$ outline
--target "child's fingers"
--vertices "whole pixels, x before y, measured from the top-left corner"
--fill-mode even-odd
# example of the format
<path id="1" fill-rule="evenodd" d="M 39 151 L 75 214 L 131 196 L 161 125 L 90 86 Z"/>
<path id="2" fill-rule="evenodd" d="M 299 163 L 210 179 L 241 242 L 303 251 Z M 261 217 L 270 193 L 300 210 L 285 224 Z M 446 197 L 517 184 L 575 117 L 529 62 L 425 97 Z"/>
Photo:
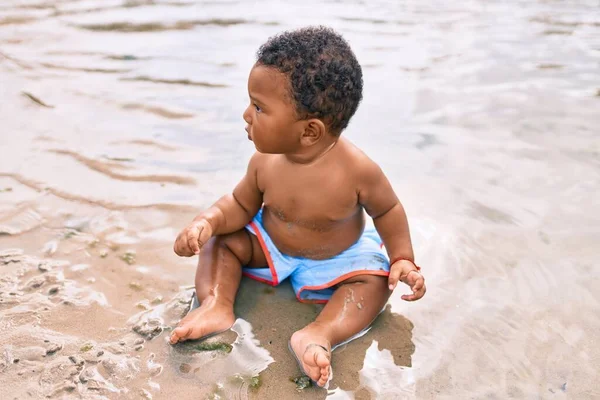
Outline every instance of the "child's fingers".
<path id="1" fill-rule="evenodd" d="M 417 300 L 423 297 L 426 292 L 426 287 L 424 286 L 422 286 L 419 290 L 414 293 L 415 299 L 416 300 Z"/>
<path id="2" fill-rule="evenodd" d="M 211 236 L 209 229 L 203 225 L 199 227 L 199 235 L 197 241 L 197 245 L 201 248 L 203 247 L 210 238 Z"/>
<path id="3" fill-rule="evenodd" d="M 183 234 L 179 234 L 174 244 L 174 251 L 177 255 L 186 257 L 191 255 L 194 254 L 190 252 L 188 247 L 187 240 L 187 235 Z"/>
<path id="4" fill-rule="evenodd" d="M 422 279 L 418 279 L 420 280 L 416 283 L 420 283 L 419 289 L 418 287 L 417 289 L 417 284 L 414 285 L 412 289 L 413 290 L 413 294 L 400 296 L 402 299 L 408 301 L 414 301 L 419 299 L 423 297 L 426 291 L 426 287 L 424 285 L 424 280 Z"/>
<path id="5" fill-rule="evenodd" d="M 416 300 L 415 295 L 413 294 L 409 295 L 403 295 L 402 294 L 401 299 L 407 301 L 412 301 Z"/>
<path id="6" fill-rule="evenodd" d="M 193 253 L 194 254 L 199 254 L 199 252 L 200 246 L 199 248 L 198 240 L 200 233 L 198 226 L 194 225 L 193 227 L 189 229 L 187 236 L 187 243 L 190 249 Z"/>
<path id="7" fill-rule="evenodd" d="M 416 281 L 412 288 L 413 292 L 417 292 L 421 290 L 423 288 L 424 284 L 424 280 L 422 276 L 419 276 Z"/>
<path id="8" fill-rule="evenodd" d="M 401 272 L 400 268 L 392 268 L 390 271 L 390 275 L 389 275 L 388 279 L 389 291 L 393 291 L 397 285 Z"/>
<path id="9" fill-rule="evenodd" d="M 407 295 L 402 295 L 401 298 L 406 301 L 414 301 L 419 299 L 423 296 L 418 294 L 420 293 L 418 292 L 413 292 L 413 294 Z"/>

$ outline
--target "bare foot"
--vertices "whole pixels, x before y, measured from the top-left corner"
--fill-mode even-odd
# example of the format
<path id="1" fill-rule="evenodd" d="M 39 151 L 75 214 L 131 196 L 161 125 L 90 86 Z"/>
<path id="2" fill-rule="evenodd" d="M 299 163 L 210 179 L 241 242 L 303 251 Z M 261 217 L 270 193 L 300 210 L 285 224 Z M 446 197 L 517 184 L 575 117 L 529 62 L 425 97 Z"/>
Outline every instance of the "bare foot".
<path id="1" fill-rule="evenodd" d="M 300 362 L 304 373 L 312 380 L 322 387 L 328 382 L 331 369 L 331 347 L 329 342 L 324 335 L 319 334 L 318 330 L 307 327 L 294 333 L 290 341 L 292 349 Z"/>
<path id="2" fill-rule="evenodd" d="M 192 311 L 179 322 L 178 327 L 173 330 L 170 339 L 170 343 L 173 344 L 187 340 L 198 339 L 213 334 L 225 331 L 231 327 L 235 321 L 235 317 L 231 306 L 223 305 L 218 303 L 212 298 L 205 298 L 200 307 Z"/>

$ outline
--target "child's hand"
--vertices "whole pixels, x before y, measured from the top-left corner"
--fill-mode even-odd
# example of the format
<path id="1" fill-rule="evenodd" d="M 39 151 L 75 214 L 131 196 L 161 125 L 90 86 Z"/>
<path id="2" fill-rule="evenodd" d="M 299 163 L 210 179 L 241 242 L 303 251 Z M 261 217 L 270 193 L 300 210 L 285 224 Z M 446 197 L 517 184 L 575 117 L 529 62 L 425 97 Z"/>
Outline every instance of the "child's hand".
<path id="1" fill-rule="evenodd" d="M 179 234 L 174 245 L 174 250 L 177 255 L 187 257 L 197 254 L 199 254 L 201 247 L 212 237 L 213 229 L 210 223 L 205 219 L 199 219 L 201 220 L 194 221 Z"/>
<path id="2" fill-rule="evenodd" d="M 400 296 L 402 299 L 408 301 L 414 301 L 423 297 L 426 291 L 426 288 L 424 278 L 416 268 L 415 264 L 407 260 L 399 260 L 392 265 L 390 269 L 390 274 L 388 279 L 389 289 L 394 290 L 399 280 L 407 284 L 412 290 L 413 294 Z"/>

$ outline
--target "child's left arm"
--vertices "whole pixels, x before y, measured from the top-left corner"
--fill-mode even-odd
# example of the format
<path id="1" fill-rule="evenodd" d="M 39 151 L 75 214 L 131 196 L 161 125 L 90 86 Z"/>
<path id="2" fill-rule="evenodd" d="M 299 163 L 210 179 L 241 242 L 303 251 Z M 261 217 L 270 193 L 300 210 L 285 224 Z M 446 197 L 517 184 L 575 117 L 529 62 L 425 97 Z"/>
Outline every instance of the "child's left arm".
<path id="1" fill-rule="evenodd" d="M 391 291 L 395 288 L 399 280 L 410 286 L 414 293 L 410 295 L 403 295 L 402 299 L 412 301 L 420 299 L 425 293 L 426 289 L 424 279 L 414 261 L 414 257 L 407 218 L 404 209 L 387 178 L 379 166 L 370 160 L 362 166 L 362 173 L 360 178 L 358 194 L 360 203 L 372 218 L 376 228 L 383 241 L 391 261 L 388 284 Z"/>

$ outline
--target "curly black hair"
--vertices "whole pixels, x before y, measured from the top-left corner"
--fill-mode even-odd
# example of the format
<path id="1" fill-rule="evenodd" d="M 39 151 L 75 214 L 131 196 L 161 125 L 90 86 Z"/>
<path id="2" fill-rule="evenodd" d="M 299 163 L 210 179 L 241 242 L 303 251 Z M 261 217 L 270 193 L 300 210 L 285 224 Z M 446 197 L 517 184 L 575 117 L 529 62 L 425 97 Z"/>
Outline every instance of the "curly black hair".
<path id="1" fill-rule="evenodd" d="M 330 28 L 320 26 L 316 27 L 307 27 L 292 31 L 287 31 L 270 38 L 257 51 L 257 64 L 274 68 L 289 78 L 291 96 L 295 103 L 298 118 L 319 118 L 326 124 L 332 134 L 339 135 L 347 126 L 362 99 L 363 80 L 361 67 L 349 45 L 342 36 Z"/>

